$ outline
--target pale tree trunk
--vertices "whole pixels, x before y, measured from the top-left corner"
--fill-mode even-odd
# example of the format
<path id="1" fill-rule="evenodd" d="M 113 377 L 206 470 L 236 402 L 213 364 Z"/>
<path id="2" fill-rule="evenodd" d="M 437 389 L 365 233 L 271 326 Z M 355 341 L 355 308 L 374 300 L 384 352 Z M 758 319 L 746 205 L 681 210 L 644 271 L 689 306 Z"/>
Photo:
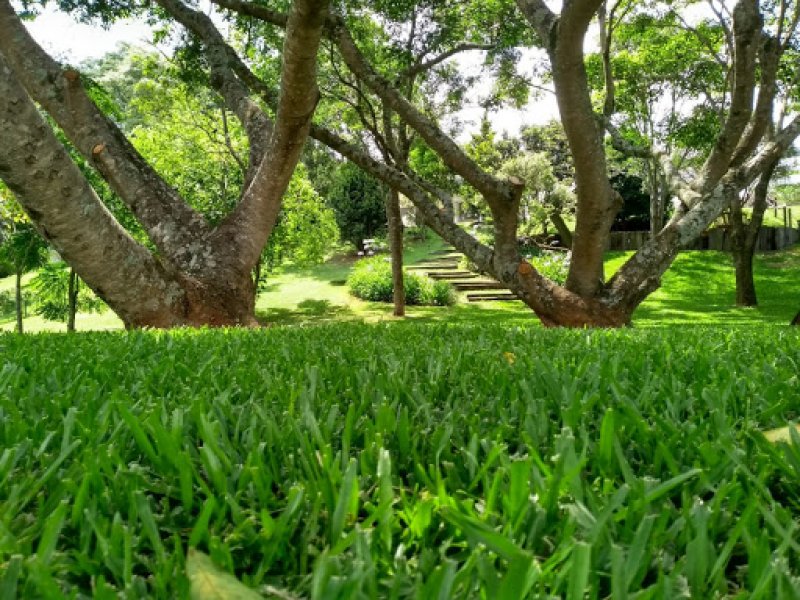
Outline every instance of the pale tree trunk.
<path id="1" fill-rule="evenodd" d="M 68 289 L 68 304 L 67 327 L 67 332 L 75 332 L 75 326 L 77 307 L 77 302 L 79 290 L 79 282 L 76 271 L 72 267 L 69 272 Z"/>
<path id="2" fill-rule="evenodd" d="M 389 245 L 390 249 L 392 270 L 394 315 L 400 317 L 405 316 L 405 296 L 403 266 L 403 225 L 401 216 L 398 191 L 390 190 L 387 194 L 386 207 Z"/>
<path id="3" fill-rule="evenodd" d="M 16 311 L 16 329 L 18 333 L 24 333 L 23 322 L 23 312 L 22 281 L 22 271 L 18 269 L 15 275 L 15 289 Z"/>
<path id="4" fill-rule="evenodd" d="M 270 233 L 308 131 L 319 94 L 316 85 L 316 56 L 327 11 L 327 0 L 295 0 L 287 19 L 280 92 L 273 124 L 239 81 L 219 75 L 230 60 L 227 53 L 208 53 L 213 81 L 224 89 L 225 104 L 241 119 L 250 140 L 251 160 L 246 187 L 235 210 L 214 230 L 145 162 L 112 121 L 102 114 L 85 92 L 76 70 L 63 70 L 31 39 L 8 0 L 0 0 L 0 127 L 4 137 L 0 149 L 0 173 L 36 227 L 98 296 L 106 301 L 128 327 L 256 325 L 254 313 L 255 286 L 251 275 Z M 158 250 L 157 257 L 127 234 L 104 206 L 41 115 L 34 101 L 47 111 L 89 163 L 99 171 L 138 219 Z M 174 0 L 159 0 L 161 7 L 200 27 L 209 27 L 219 36 L 208 16 Z"/>

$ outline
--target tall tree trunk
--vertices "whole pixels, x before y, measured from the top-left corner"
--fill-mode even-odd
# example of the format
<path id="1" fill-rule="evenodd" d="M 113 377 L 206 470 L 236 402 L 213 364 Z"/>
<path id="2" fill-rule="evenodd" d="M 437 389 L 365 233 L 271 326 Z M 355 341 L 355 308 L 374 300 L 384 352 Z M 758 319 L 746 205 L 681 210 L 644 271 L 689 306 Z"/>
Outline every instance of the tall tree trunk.
<path id="1" fill-rule="evenodd" d="M 68 304 L 67 327 L 67 332 L 74 332 L 77 308 L 77 301 L 79 290 L 79 283 L 76 271 L 72 267 L 69 272 L 68 289 Z"/>
<path id="2" fill-rule="evenodd" d="M 16 313 L 16 329 L 18 333 L 23 333 L 23 308 L 22 301 L 23 303 L 22 292 L 22 270 L 16 270 L 15 287 Z"/>
<path id="3" fill-rule="evenodd" d="M 394 190 L 390 190 L 387 195 L 386 207 L 389 243 L 391 256 L 393 291 L 394 315 L 400 317 L 405 316 L 405 296 L 403 266 L 403 226 L 399 201 L 399 193 Z"/>
<path id="4" fill-rule="evenodd" d="M 738 193 L 733 194 L 731 198 L 730 222 L 731 232 L 731 247 L 735 269 L 736 304 L 740 306 L 754 306 L 758 304 L 753 272 L 753 261 L 758 234 L 763 222 L 763 217 L 767 207 L 767 199 L 769 184 L 776 165 L 774 164 L 768 167 L 761 176 L 753 192 L 753 202 L 752 215 L 749 222 L 745 222 L 743 212 L 743 202 Z"/>

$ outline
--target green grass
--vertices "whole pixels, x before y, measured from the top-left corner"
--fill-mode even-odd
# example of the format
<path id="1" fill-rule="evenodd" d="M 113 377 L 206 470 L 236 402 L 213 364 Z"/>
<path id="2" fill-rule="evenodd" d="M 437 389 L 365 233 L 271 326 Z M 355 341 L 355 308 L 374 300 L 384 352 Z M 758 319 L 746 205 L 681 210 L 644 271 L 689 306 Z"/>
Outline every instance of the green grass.
<path id="1" fill-rule="evenodd" d="M 319 327 L 237 331 L 116 332 L 75 335 L 0 336 L 0 597 L 183 598 L 189 593 L 183 558 L 195 547 L 257 591 L 282 590 L 283 597 L 332 598 L 713 598 L 796 598 L 800 571 L 800 445 L 771 447 L 757 432 L 798 418 L 800 332 L 784 327 L 684 327 L 614 331 L 553 331 L 530 326 L 341 323 Z"/>
<path id="2" fill-rule="evenodd" d="M 635 326 L 653 326 L 669 324 L 731 324 L 788 323 L 800 308 L 800 245 L 786 251 L 760 254 L 755 257 L 754 266 L 756 288 L 760 306 L 749 308 L 735 307 L 735 283 L 731 256 L 725 253 L 709 251 L 682 252 L 663 277 L 661 288 L 648 297 L 634 314 L 633 322 Z M 609 277 L 632 253 L 611 253 L 608 259 L 606 270 Z"/>
<path id="3" fill-rule="evenodd" d="M 662 287 L 649 297 L 634 314 L 633 322 L 636 327 L 649 327 L 667 324 L 744 324 L 788 322 L 800 308 L 800 245 L 788 250 L 757 255 L 755 261 L 756 286 L 760 304 L 755 308 L 739 308 L 735 306 L 735 286 L 732 262 L 729 255 L 717 252 L 695 251 L 681 253 L 662 279 Z M 323 264 L 306 269 L 284 268 L 272 274 L 257 301 L 256 308 L 259 318 L 272 325 L 308 325 L 342 321 L 389 322 L 396 320 L 390 304 L 364 302 L 351 296 L 344 283 L 355 261 L 354 257 L 341 255 Z M 407 307 L 407 319 L 413 321 L 460 323 L 492 323 L 515 325 L 536 322 L 533 313 L 520 302 L 467 303 L 462 294 L 462 302 L 452 307 Z M 77 325 L 79 330 L 122 329 L 122 322 L 110 311 L 100 314 L 80 314 Z M 405 264 L 422 263 L 434 252 L 445 247 L 440 239 L 433 237 L 421 243 L 410 244 L 405 253 Z M 46 321 L 39 317 L 30 317 L 25 321 L 26 331 L 64 331 L 64 324 Z M 607 255 L 606 274 L 609 278 L 631 253 L 619 252 Z M 10 314 L 0 320 L 0 330 L 14 330 L 14 316 Z M 0 289 L 13 289 L 13 278 L 0 279 Z"/>

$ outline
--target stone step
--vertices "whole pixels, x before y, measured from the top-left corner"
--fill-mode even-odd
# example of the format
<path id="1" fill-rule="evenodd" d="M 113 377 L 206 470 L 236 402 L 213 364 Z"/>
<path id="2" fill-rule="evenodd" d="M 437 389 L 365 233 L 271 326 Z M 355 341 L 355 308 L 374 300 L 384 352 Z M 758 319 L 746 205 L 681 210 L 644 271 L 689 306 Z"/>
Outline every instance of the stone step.
<path id="1" fill-rule="evenodd" d="M 406 268 L 412 270 L 438 271 L 445 270 L 458 270 L 458 263 L 452 262 L 439 262 L 435 263 L 425 263 L 412 265 Z"/>
<path id="2" fill-rule="evenodd" d="M 501 292 L 491 293 L 483 292 L 485 293 L 479 293 L 467 294 L 467 300 L 470 302 L 495 301 L 509 301 L 518 300 L 517 296 L 510 292 L 505 293 Z"/>
<path id="3" fill-rule="evenodd" d="M 507 291 L 499 282 L 493 281 L 454 281 L 450 284 L 458 291 L 496 290 L 498 294 Z"/>
<path id="4" fill-rule="evenodd" d="M 470 271 L 453 270 L 451 271 L 428 271 L 427 276 L 433 279 L 440 280 L 447 280 L 472 279 L 477 278 L 476 274 Z"/>

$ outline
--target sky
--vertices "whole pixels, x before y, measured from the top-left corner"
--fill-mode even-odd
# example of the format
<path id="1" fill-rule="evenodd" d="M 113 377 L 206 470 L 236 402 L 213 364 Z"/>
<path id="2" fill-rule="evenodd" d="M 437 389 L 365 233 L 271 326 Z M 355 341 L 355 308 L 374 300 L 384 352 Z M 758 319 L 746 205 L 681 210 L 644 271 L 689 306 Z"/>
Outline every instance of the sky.
<path id="1" fill-rule="evenodd" d="M 34 21 L 26 22 L 26 26 L 38 43 L 55 58 L 61 61 L 76 64 L 88 59 L 97 58 L 115 49 L 119 43 L 126 42 L 145 46 L 151 39 L 151 28 L 142 20 L 126 20 L 115 24 L 108 29 L 96 26 L 77 23 L 72 17 L 56 10 L 50 3 Z"/>

